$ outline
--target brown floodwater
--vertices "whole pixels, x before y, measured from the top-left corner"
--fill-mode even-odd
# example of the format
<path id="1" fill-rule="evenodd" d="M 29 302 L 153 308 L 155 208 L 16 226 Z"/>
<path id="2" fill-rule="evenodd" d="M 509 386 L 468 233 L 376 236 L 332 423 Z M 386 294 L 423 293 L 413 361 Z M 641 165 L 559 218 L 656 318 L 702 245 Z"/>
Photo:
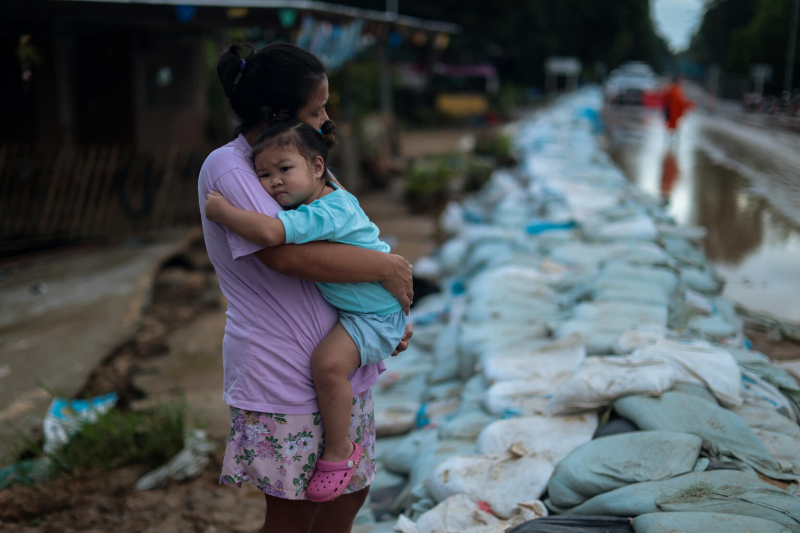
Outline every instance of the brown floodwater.
<path id="1" fill-rule="evenodd" d="M 677 137 L 670 143 L 660 111 L 637 108 L 610 108 L 605 111 L 609 153 L 630 179 L 651 195 L 661 198 L 668 213 L 680 224 L 706 227 L 705 252 L 710 261 L 727 280 L 725 294 L 749 308 L 764 310 L 800 322 L 800 135 L 783 131 L 775 131 L 741 123 L 729 118 L 699 111 L 691 114 L 680 124 Z"/>

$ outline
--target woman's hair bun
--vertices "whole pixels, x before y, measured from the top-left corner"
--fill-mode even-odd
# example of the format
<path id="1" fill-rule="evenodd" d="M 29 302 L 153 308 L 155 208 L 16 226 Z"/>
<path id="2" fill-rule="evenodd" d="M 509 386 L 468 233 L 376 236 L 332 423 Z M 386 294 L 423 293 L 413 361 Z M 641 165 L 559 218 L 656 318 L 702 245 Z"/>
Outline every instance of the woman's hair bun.
<path id="1" fill-rule="evenodd" d="M 236 85 L 236 81 L 241 71 L 241 63 L 242 59 L 249 60 L 254 53 L 253 47 L 248 44 L 232 44 L 227 51 L 220 55 L 217 65 L 217 73 L 226 97 L 230 98 Z M 242 57 L 242 51 L 245 51 L 245 58 Z"/>
<path id="2" fill-rule="evenodd" d="M 336 127 L 334 121 L 329 120 L 324 122 L 320 129 L 322 134 L 323 141 L 324 141 L 328 149 L 332 149 L 338 144 L 338 140 L 334 133 Z"/>

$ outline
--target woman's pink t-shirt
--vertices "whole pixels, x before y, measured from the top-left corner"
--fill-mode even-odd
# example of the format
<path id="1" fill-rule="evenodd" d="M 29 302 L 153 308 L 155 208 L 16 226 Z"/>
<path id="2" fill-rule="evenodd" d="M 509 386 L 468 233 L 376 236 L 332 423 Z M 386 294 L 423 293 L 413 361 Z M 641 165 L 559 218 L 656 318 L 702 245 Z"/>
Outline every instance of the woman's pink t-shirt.
<path id="1" fill-rule="evenodd" d="M 199 202 L 206 247 L 217 274 L 222 292 L 228 301 L 227 321 L 223 345 L 224 384 L 223 399 L 229 405 L 248 410 L 287 414 L 306 414 L 319 411 L 310 368 L 312 351 L 338 321 L 337 311 L 324 300 L 314 283 L 284 276 L 269 269 L 253 254 L 264 247 L 245 240 L 222 225 L 208 221 L 204 215 L 205 197 L 210 190 L 220 191 L 234 206 L 275 217 L 282 208 L 263 189 L 250 159 L 251 147 L 241 134 L 237 139 L 211 153 L 202 166 L 198 186 Z M 357 369 L 350 377 L 354 396 L 372 386 L 386 367 L 382 363 Z"/>

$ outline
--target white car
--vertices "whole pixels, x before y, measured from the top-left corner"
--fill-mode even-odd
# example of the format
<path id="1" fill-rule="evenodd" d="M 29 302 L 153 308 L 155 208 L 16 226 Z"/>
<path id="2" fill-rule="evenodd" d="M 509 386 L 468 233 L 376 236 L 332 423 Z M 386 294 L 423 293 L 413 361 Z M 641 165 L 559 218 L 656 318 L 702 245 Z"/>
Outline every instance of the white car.
<path id="1" fill-rule="evenodd" d="M 654 92 L 658 86 L 657 78 L 652 73 L 637 69 L 633 70 L 621 70 L 613 72 L 606 82 L 605 87 L 605 95 L 608 102 L 613 103 L 624 103 L 641 105 L 645 93 Z"/>

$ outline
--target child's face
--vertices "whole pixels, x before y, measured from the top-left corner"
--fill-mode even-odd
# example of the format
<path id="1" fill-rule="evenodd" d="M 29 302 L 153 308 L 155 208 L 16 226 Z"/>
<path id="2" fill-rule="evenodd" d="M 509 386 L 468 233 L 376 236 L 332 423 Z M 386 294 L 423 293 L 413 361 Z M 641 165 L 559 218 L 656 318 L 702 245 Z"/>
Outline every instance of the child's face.
<path id="1" fill-rule="evenodd" d="M 255 158 L 255 168 L 264 189 L 283 207 L 298 205 L 304 203 L 310 203 L 318 192 L 324 171 L 324 164 L 321 156 L 317 156 L 314 161 L 310 162 L 294 148 L 284 149 L 278 147 L 261 151 Z"/>

